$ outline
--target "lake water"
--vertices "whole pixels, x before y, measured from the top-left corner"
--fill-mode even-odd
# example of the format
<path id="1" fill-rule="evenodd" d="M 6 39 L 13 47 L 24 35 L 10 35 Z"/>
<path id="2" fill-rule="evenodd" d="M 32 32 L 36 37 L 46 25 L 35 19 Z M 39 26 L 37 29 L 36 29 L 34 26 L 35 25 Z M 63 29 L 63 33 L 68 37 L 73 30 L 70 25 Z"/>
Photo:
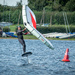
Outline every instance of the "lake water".
<path id="1" fill-rule="evenodd" d="M 25 40 L 27 47 L 27 51 L 31 51 L 33 54 L 27 58 L 28 57 L 22 57 L 21 54 L 23 53 L 22 48 L 22 47 L 18 41 L 17 39 L 0 39 L 0 75 L 75 75 L 75 41 L 66 41 L 50 40 L 53 45 L 55 49 L 53 50 L 52 50 L 47 47 L 39 40 Z M 65 52 L 67 47 L 68 49 L 69 47 L 69 56 L 70 62 L 63 62 L 61 61 L 64 57 Z"/>

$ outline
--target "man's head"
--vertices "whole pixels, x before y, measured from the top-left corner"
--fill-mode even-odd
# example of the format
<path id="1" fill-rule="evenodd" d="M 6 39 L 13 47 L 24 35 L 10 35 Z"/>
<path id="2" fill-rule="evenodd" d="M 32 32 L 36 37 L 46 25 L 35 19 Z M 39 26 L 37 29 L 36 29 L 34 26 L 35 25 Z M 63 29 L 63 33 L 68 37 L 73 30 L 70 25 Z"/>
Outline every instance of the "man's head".
<path id="1" fill-rule="evenodd" d="M 21 30 L 21 26 L 18 26 L 18 30 Z"/>

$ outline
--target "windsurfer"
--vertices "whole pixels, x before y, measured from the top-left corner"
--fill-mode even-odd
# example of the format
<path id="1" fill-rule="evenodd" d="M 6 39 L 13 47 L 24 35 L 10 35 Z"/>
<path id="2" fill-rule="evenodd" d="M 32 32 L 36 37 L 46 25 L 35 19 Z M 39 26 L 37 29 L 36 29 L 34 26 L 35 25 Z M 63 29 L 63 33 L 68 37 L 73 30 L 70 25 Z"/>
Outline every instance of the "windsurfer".
<path id="1" fill-rule="evenodd" d="M 22 30 L 21 26 L 18 26 L 18 29 L 16 33 L 17 33 L 18 41 L 22 44 L 23 48 L 23 51 L 25 54 L 26 50 L 26 46 L 25 42 L 23 38 L 23 34 L 26 35 L 28 33 L 24 33 L 22 32 L 26 30 L 26 28 L 25 28 Z"/>

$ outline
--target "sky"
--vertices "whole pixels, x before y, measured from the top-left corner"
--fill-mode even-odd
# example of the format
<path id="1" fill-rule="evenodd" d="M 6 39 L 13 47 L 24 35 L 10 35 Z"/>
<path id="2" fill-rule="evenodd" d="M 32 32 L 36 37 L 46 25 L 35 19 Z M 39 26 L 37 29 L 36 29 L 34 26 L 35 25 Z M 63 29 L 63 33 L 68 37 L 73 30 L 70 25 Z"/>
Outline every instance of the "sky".
<path id="1" fill-rule="evenodd" d="M 12 6 L 16 6 L 17 2 L 20 2 L 20 0 L 5 0 L 5 5 Z M 4 5 L 4 0 L 0 0 L 0 4 Z M 26 0 L 22 0 L 22 4 L 24 4 Z"/>

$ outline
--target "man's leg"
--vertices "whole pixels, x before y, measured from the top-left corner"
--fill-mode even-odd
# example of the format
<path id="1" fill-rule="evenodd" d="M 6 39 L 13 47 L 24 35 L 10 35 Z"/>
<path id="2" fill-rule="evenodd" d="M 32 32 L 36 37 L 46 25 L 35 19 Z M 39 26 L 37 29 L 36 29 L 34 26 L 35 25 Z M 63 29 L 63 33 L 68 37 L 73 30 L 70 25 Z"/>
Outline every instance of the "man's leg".
<path id="1" fill-rule="evenodd" d="M 23 48 L 24 54 L 26 51 L 26 45 L 24 39 L 23 41 Z"/>
<path id="2" fill-rule="evenodd" d="M 26 45 L 24 40 L 20 39 L 18 39 L 21 44 L 22 44 L 23 48 L 23 51 L 25 54 L 26 50 Z"/>

